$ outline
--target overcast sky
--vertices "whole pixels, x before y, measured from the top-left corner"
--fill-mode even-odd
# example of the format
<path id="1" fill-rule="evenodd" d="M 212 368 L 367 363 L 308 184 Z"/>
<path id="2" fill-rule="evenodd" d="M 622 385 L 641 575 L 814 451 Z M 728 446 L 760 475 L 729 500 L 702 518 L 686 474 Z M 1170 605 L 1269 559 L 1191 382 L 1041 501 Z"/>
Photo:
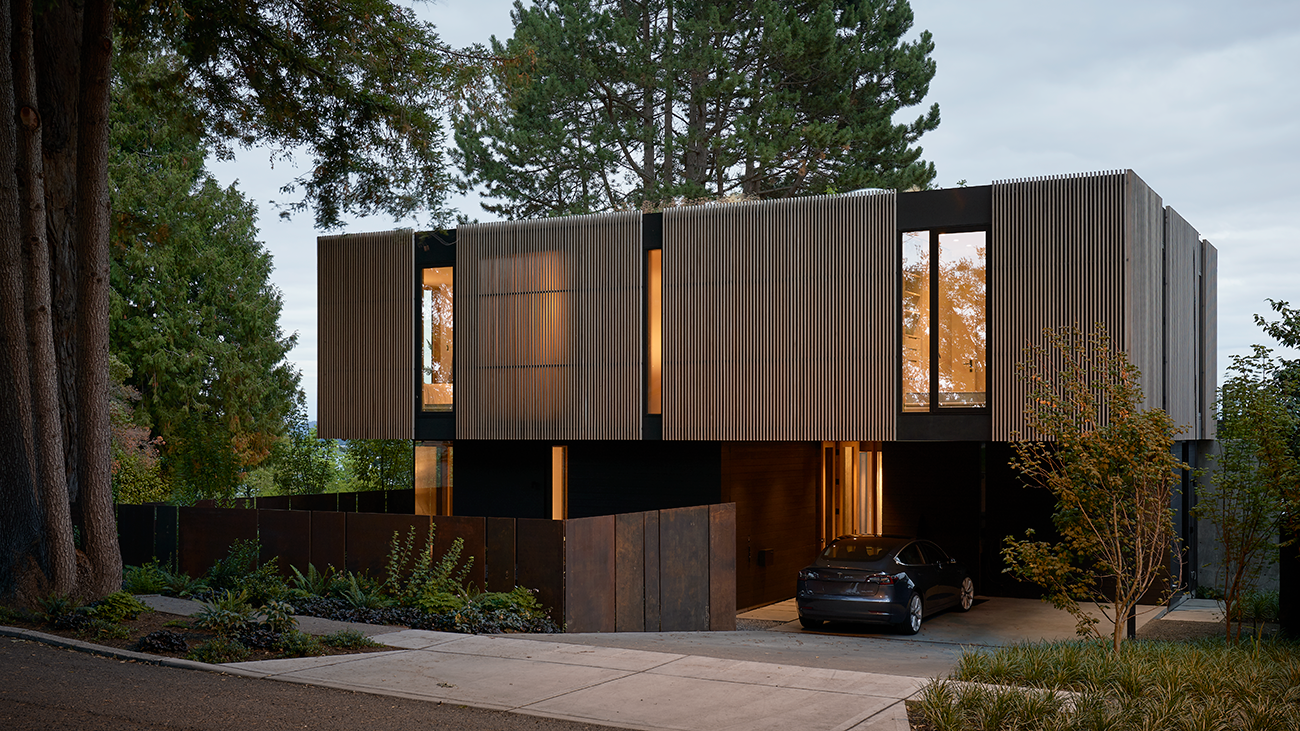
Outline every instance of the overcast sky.
<path id="1" fill-rule="evenodd" d="M 939 128 L 921 139 L 925 159 L 937 164 L 937 187 L 953 187 L 960 179 L 977 186 L 1001 179 L 1131 168 L 1219 250 L 1219 368 L 1255 342 L 1269 342 L 1253 323 L 1252 314 L 1267 312 L 1267 297 L 1300 304 L 1300 248 L 1295 237 L 1300 204 L 1300 1 L 1164 2 L 1095 0 L 1071 4 L 1024 0 L 914 0 L 915 31 L 932 32 L 938 69 L 925 104 L 939 102 L 942 118 Z M 312 419 L 316 403 L 316 235 L 309 214 L 285 223 L 268 203 L 296 172 L 284 160 L 270 166 L 266 150 L 241 150 L 235 162 L 210 164 L 223 184 L 234 183 L 261 206 L 261 237 L 276 260 L 272 280 L 285 296 L 281 328 L 298 334 L 298 346 L 289 356 L 302 373 Z M 450 45 L 462 46 L 511 36 L 510 0 L 443 0 L 417 7 Z M 375 231 L 417 224 L 370 217 L 351 220 L 346 232 Z M 474 199 L 458 199 L 457 206 L 474 218 L 491 220 Z"/>

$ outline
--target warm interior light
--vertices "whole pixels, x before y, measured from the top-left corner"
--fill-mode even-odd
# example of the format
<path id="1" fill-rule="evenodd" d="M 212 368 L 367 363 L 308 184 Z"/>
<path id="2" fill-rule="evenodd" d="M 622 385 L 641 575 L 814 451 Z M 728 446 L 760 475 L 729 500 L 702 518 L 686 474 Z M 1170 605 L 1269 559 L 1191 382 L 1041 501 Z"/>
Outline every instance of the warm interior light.
<path id="1" fill-rule="evenodd" d="M 662 250 L 649 250 L 647 260 L 647 325 L 648 331 L 647 410 L 648 414 L 662 414 Z"/>
<path id="2" fill-rule="evenodd" d="M 552 447 L 552 487 L 551 516 L 553 520 L 563 520 L 567 518 L 567 446 L 558 445 Z"/>

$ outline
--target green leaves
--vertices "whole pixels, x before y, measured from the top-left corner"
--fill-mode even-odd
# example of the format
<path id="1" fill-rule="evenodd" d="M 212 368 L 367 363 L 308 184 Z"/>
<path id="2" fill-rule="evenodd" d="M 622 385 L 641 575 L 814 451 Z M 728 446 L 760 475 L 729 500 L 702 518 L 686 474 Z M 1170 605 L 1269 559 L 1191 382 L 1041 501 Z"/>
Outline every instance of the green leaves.
<path id="1" fill-rule="evenodd" d="M 465 171 L 462 187 L 485 186 L 488 197 L 500 200 L 484 209 L 513 218 L 661 205 L 710 197 L 777 198 L 867 187 L 927 187 L 936 174 L 914 143 L 940 122 L 937 104 L 911 122 L 894 122 L 903 110 L 921 103 L 935 71 L 929 32 L 913 42 L 902 42 L 914 20 L 909 5 L 899 0 L 794 2 L 549 0 L 528 8 L 516 3 L 514 36 L 503 44 L 494 40 L 494 53 L 518 57 L 534 53 L 535 66 L 503 68 L 492 80 L 509 114 L 464 114 L 456 122 L 457 160 Z"/>
<path id="2" fill-rule="evenodd" d="M 1044 331 L 1045 345 L 1027 347 L 1017 375 L 1029 386 L 1024 416 L 1029 435 L 1038 441 L 1016 441 L 1013 465 L 1031 484 L 1050 490 L 1057 499 L 1053 522 L 1061 539 L 1056 544 L 1008 538 L 1002 552 L 1012 574 L 1046 588 L 1045 600 L 1075 615 L 1080 634 L 1095 631 L 1095 623 L 1076 603 L 1083 600 L 1109 606 L 1114 648 L 1118 652 L 1122 624 L 1129 611 L 1163 575 L 1169 551 L 1176 550 L 1171 504 L 1179 472 L 1189 468 L 1172 455 L 1173 441 L 1180 430 L 1162 409 L 1143 409 L 1139 371 L 1112 342 L 1101 324 L 1087 335 L 1076 327 Z"/>

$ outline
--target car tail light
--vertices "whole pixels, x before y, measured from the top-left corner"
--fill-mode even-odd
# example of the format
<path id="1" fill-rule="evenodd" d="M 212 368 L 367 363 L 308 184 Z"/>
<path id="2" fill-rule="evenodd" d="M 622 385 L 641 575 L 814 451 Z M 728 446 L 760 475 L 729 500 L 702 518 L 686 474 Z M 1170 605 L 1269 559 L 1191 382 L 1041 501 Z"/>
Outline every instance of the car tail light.
<path id="1" fill-rule="evenodd" d="M 797 577 L 802 580 L 816 580 L 819 578 L 819 574 L 813 570 L 809 570 L 805 569 L 800 571 Z"/>
<path id="2" fill-rule="evenodd" d="M 868 576 L 865 580 L 866 583 L 881 585 L 892 585 L 896 583 L 896 576 L 885 574 L 878 574 L 876 575 Z"/>

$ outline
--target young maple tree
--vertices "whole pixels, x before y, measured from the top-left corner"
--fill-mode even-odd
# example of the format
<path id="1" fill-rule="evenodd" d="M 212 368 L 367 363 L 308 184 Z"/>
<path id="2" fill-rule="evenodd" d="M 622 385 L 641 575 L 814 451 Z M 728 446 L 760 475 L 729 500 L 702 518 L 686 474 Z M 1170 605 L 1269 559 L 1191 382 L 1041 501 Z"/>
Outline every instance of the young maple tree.
<path id="1" fill-rule="evenodd" d="M 1080 606 L 1080 602 L 1096 602 L 1111 625 L 1113 648 L 1118 653 L 1128 612 L 1165 576 L 1177 541 L 1171 505 L 1180 472 L 1188 467 L 1173 456 L 1173 440 L 1180 430 L 1162 409 L 1144 409 L 1139 369 L 1113 344 L 1103 325 L 1086 334 L 1076 327 L 1044 330 L 1045 344 L 1029 346 L 1016 370 L 1029 387 L 1024 413 L 1030 442 L 1016 434 L 1014 465 L 1032 485 L 1050 490 L 1058 501 L 1052 519 L 1061 539 L 1056 543 L 1034 540 L 1030 530 L 1022 541 L 1008 535 L 1002 553 L 1011 574 L 1046 588 L 1044 600 L 1074 615 L 1079 634 L 1098 634 L 1099 621 Z M 1161 593 L 1166 597 L 1173 587 L 1165 586 Z"/>

